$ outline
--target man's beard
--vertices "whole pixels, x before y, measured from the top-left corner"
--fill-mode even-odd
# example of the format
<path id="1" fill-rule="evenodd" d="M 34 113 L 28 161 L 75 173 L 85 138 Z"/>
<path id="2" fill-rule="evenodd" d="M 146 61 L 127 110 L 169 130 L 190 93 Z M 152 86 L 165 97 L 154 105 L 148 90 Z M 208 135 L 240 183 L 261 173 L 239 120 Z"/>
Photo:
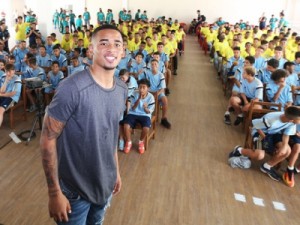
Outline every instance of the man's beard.
<path id="1" fill-rule="evenodd" d="M 117 67 L 110 67 L 104 66 L 103 68 L 106 70 L 111 71 L 109 70 L 113 70 Z"/>

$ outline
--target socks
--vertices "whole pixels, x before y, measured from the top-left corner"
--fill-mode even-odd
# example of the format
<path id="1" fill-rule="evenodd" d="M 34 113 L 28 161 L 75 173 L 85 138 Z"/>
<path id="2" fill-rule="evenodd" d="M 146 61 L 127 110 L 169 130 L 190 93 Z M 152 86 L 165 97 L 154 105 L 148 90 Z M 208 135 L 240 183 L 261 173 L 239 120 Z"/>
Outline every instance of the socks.
<path id="1" fill-rule="evenodd" d="M 294 167 L 292 166 L 293 167 L 288 166 L 288 170 L 293 171 L 294 171 Z"/>
<path id="2" fill-rule="evenodd" d="M 265 162 L 263 166 L 267 169 L 270 170 L 271 168 L 272 167 L 268 164 L 266 163 Z"/>
<path id="3" fill-rule="evenodd" d="M 230 115 L 230 113 L 231 112 L 227 111 L 226 110 L 225 115 Z"/>
<path id="4" fill-rule="evenodd" d="M 242 152 L 241 152 L 243 148 L 242 147 L 238 147 L 237 150 L 242 156 Z"/>
<path id="5" fill-rule="evenodd" d="M 238 113 L 238 117 L 243 117 L 243 113 L 239 114 Z"/>

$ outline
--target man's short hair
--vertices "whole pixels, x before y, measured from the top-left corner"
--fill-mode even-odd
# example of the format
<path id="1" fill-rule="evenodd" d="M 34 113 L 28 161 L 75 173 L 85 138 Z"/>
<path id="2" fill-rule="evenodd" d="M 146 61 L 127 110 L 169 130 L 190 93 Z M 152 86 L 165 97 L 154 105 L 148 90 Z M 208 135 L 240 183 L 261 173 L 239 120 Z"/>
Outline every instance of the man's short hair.
<path id="1" fill-rule="evenodd" d="M 286 69 L 288 69 L 286 68 L 294 65 L 296 64 L 293 62 L 287 61 L 286 63 L 285 61 L 283 68 Z"/>
<path id="2" fill-rule="evenodd" d="M 137 52 L 135 56 L 136 57 L 140 55 L 143 59 L 144 57 L 144 56 L 141 52 Z"/>
<path id="3" fill-rule="evenodd" d="M 121 69 L 119 72 L 119 77 L 124 75 L 129 72 L 128 71 L 127 69 Z"/>
<path id="4" fill-rule="evenodd" d="M 300 52 L 296 52 L 295 55 L 295 59 L 300 58 Z"/>
<path id="5" fill-rule="evenodd" d="M 14 64 L 8 63 L 5 65 L 5 71 L 8 71 L 15 70 L 15 68 Z"/>
<path id="6" fill-rule="evenodd" d="M 275 51 L 283 51 L 282 47 L 280 46 L 276 46 L 275 49 Z"/>
<path id="7" fill-rule="evenodd" d="M 255 76 L 256 72 L 255 68 L 251 66 L 248 66 L 244 68 L 244 70 L 245 72 L 253 77 Z"/>
<path id="8" fill-rule="evenodd" d="M 237 51 L 235 50 L 240 51 L 240 47 L 237 46 L 233 48 L 233 51 Z"/>
<path id="9" fill-rule="evenodd" d="M 92 38 L 94 38 L 99 31 L 108 29 L 117 31 L 118 32 L 119 32 L 123 39 L 123 35 L 122 33 L 116 26 L 108 24 L 104 24 L 106 25 L 103 25 L 99 27 L 96 28 L 92 33 Z"/>
<path id="10" fill-rule="evenodd" d="M 143 85 L 141 84 L 146 85 L 147 85 L 148 89 L 150 86 L 151 85 L 149 80 L 147 79 L 142 79 L 138 81 L 138 86 Z"/>
<path id="11" fill-rule="evenodd" d="M 285 70 L 281 69 L 278 69 L 274 71 L 271 75 L 271 79 L 276 82 L 277 81 L 278 81 L 282 78 L 286 77 L 287 76 L 287 72 Z"/>
<path id="12" fill-rule="evenodd" d="M 291 107 L 287 107 L 285 110 L 285 115 L 288 119 L 292 120 L 295 119 L 299 119 L 300 117 L 300 108 L 296 106 L 289 106 Z"/>
<path id="13" fill-rule="evenodd" d="M 37 61 L 36 57 L 32 57 L 28 59 L 28 64 L 31 65 L 37 65 Z"/>
<path id="14" fill-rule="evenodd" d="M 272 59 L 268 60 L 267 65 L 272 67 L 276 69 L 277 68 L 279 67 L 279 61 L 277 59 L 271 58 Z"/>
<path id="15" fill-rule="evenodd" d="M 249 62 L 252 66 L 255 62 L 255 57 L 251 56 L 247 56 L 246 58 L 245 56 L 245 60 L 249 61 Z"/>

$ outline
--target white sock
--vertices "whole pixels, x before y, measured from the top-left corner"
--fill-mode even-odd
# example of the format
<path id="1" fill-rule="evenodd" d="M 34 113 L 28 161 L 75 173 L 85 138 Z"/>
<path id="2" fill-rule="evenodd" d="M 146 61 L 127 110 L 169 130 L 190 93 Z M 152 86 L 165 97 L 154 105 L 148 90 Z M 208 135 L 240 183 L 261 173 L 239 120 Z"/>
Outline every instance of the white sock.
<path id="1" fill-rule="evenodd" d="M 243 117 L 243 113 L 239 114 L 238 113 L 238 117 Z"/>
<path id="2" fill-rule="evenodd" d="M 292 167 L 288 166 L 288 169 L 292 171 L 294 171 L 294 166 L 290 166 Z"/>
<path id="3" fill-rule="evenodd" d="M 271 169 L 271 166 L 269 164 L 265 163 L 264 162 L 264 167 L 269 170 Z"/>
<path id="4" fill-rule="evenodd" d="M 230 113 L 231 112 L 227 111 L 226 110 L 225 115 L 230 115 Z"/>
<path id="5" fill-rule="evenodd" d="M 241 155 L 243 153 L 241 152 L 243 148 L 242 147 L 238 147 L 237 150 Z"/>
<path id="6" fill-rule="evenodd" d="M 139 140 L 139 144 L 142 143 L 144 142 L 141 140 Z"/>

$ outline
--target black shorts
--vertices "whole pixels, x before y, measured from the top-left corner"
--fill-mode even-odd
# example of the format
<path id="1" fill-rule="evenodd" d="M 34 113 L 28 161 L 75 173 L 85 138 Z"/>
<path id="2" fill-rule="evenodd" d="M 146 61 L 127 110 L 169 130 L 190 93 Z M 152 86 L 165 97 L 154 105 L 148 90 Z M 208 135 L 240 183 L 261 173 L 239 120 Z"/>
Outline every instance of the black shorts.
<path id="1" fill-rule="evenodd" d="M 151 126 L 151 119 L 147 116 L 142 116 L 130 114 L 129 114 L 124 118 L 123 123 L 124 124 L 129 124 L 131 128 L 134 128 L 135 127 L 137 123 L 141 124 L 142 127 L 146 127 L 150 128 Z"/>
<path id="2" fill-rule="evenodd" d="M 267 134 L 263 140 L 262 141 L 262 146 L 263 150 L 264 150 L 268 153 L 273 154 L 276 150 L 276 144 L 280 142 L 282 142 L 282 134 L 277 133 L 275 134 Z"/>
<path id="3" fill-rule="evenodd" d="M 295 144 L 300 144 L 300 137 L 296 135 L 291 135 L 293 136 L 290 136 L 289 144 L 292 146 Z"/>
<path id="4" fill-rule="evenodd" d="M 13 101 L 12 98 L 8 97 L 0 97 L 0 107 L 4 107 L 2 108 L 7 109 L 8 107 L 11 103 Z"/>
<path id="5" fill-rule="evenodd" d="M 241 105 L 244 106 L 245 104 L 245 103 L 242 97 L 240 96 L 239 96 L 241 100 Z M 252 99 L 247 97 L 246 98 L 249 103 L 250 103 Z"/>

